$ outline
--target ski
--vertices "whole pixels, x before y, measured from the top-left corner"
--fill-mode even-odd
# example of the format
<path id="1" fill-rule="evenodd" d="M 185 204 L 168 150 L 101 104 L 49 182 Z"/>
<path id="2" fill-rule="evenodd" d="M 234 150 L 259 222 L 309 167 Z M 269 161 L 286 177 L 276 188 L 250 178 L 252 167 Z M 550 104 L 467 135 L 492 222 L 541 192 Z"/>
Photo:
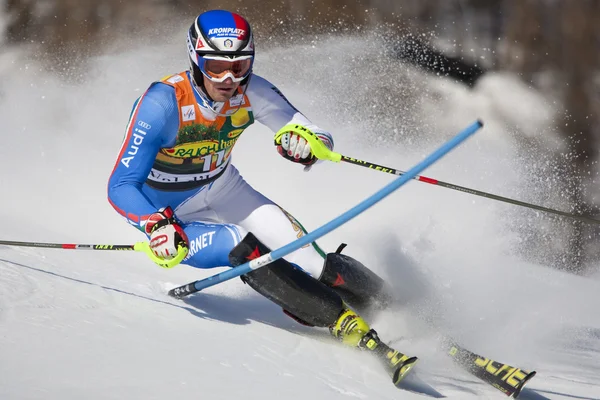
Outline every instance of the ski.
<path id="1" fill-rule="evenodd" d="M 394 349 L 382 342 L 375 330 L 370 330 L 362 339 L 359 344 L 359 348 L 369 351 L 382 363 L 385 369 L 390 376 L 395 386 L 398 387 L 402 381 L 412 369 L 418 360 L 418 358 L 406 355 Z"/>
<path id="2" fill-rule="evenodd" d="M 484 357 L 470 351 L 454 343 L 449 343 L 449 349 L 448 353 L 456 363 L 468 372 L 499 390 L 509 397 L 517 398 L 525 385 L 529 380 L 535 376 L 536 371 L 529 372 L 525 370 Z"/>
<path id="3" fill-rule="evenodd" d="M 455 363 L 471 374 L 492 386 L 511 398 L 517 398 L 528 381 L 536 375 L 536 371 L 528 371 L 478 355 L 460 346 L 451 340 L 444 340 L 448 353 Z M 418 357 L 411 357 L 397 351 L 381 342 L 373 330 L 374 335 L 366 335 L 361 348 L 369 350 L 380 360 L 395 386 L 402 389 L 402 381 L 407 376 L 418 361 Z M 198 292 L 195 286 L 196 282 L 192 282 L 170 290 L 167 295 L 179 299 Z"/>
<path id="4" fill-rule="evenodd" d="M 402 381 L 411 370 L 418 360 L 418 358 L 413 356 L 407 358 L 398 365 L 396 367 L 394 371 L 391 375 L 392 381 L 396 387 L 401 387 L 400 384 Z"/>
<path id="5" fill-rule="evenodd" d="M 409 373 L 415 365 L 419 358 L 413 356 L 413 357 L 408 356 L 384 345 L 387 349 L 384 356 L 379 356 L 392 380 L 392 383 L 397 387 L 401 388 L 400 384 L 402 381 Z"/>
<path id="6" fill-rule="evenodd" d="M 406 355 L 383 343 L 379 339 L 376 335 L 375 331 L 371 330 L 363 340 L 360 348 L 369 352 L 380 362 L 396 388 L 432 398 L 443 398 L 445 397 L 430 385 L 418 377 L 413 370 L 418 361 L 417 357 Z"/>
<path id="7" fill-rule="evenodd" d="M 390 377 L 395 387 L 402 390 L 433 398 L 443 398 L 444 396 L 428 384 L 419 378 L 413 370 L 419 358 L 413 356 L 409 356 L 398 351 L 383 343 L 379 343 L 372 354 L 377 357 Z"/>

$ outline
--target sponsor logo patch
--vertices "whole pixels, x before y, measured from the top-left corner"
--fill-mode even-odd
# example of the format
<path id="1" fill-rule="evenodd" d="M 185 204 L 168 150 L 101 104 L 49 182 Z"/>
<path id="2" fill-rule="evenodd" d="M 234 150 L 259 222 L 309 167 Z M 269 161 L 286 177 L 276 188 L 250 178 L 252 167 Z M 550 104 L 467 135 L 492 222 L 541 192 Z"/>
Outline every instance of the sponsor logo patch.
<path id="1" fill-rule="evenodd" d="M 127 150 L 126 154 L 122 157 L 120 162 L 127 168 L 129 168 L 129 164 L 134 158 L 143 142 L 145 136 L 147 132 L 143 130 L 136 127 L 132 135 L 132 141 L 130 138 L 130 145 Z"/>
<path id="2" fill-rule="evenodd" d="M 215 28 L 209 29 L 208 34 L 210 36 L 226 36 L 241 37 L 243 36 L 247 33 L 244 29 L 228 27 L 223 27 L 221 28 Z"/>
<path id="3" fill-rule="evenodd" d="M 188 158 L 201 157 L 210 154 L 215 153 L 219 150 L 219 146 L 220 142 L 217 140 L 212 140 L 210 141 L 205 141 L 182 144 L 170 149 L 162 149 L 161 151 L 166 154 L 172 157 L 181 158 Z"/>
<path id="4" fill-rule="evenodd" d="M 187 106 L 183 106 L 181 107 L 182 119 L 184 122 L 187 121 L 194 121 L 196 118 L 194 105 L 187 105 Z"/>
<path id="5" fill-rule="evenodd" d="M 138 125 L 147 130 L 149 130 L 151 129 L 151 125 L 145 122 L 146 121 L 139 120 L 138 123 Z"/>
<path id="6" fill-rule="evenodd" d="M 175 75 L 166 80 L 168 81 L 167 82 L 174 84 L 175 84 L 184 80 L 180 75 Z"/>
<path id="7" fill-rule="evenodd" d="M 166 234 L 163 234 L 152 239 L 150 243 L 150 247 L 154 249 L 155 248 L 160 246 L 164 244 L 168 241 L 168 238 Z"/>
<path id="8" fill-rule="evenodd" d="M 201 250 L 213 244 L 213 237 L 216 233 L 215 231 L 212 231 L 201 234 L 197 238 L 190 240 L 189 256 L 192 256 Z"/>
<path id="9" fill-rule="evenodd" d="M 231 107 L 236 107 L 245 104 L 244 94 L 239 94 L 235 96 L 234 96 L 229 99 L 229 103 Z"/>
<path id="10" fill-rule="evenodd" d="M 242 132 L 243 134 L 244 129 L 237 129 L 232 131 L 227 134 L 227 137 L 231 139 L 234 138 L 238 137 Z"/>

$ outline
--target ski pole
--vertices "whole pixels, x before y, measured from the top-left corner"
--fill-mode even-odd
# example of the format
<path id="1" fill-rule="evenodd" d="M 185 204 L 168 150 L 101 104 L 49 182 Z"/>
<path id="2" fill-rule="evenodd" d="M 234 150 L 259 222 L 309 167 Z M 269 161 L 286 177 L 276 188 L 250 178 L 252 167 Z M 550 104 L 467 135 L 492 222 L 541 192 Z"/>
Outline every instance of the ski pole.
<path id="1" fill-rule="evenodd" d="M 483 197 L 520 206 L 570 218 L 594 224 L 600 224 L 600 220 L 595 219 L 587 216 L 574 214 L 537 205 L 497 195 L 441 181 L 435 179 L 417 175 L 413 179 L 423 182 Z M 376 164 L 342 155 L 341 160 L 342 161 L 357 165 L 371 169 L 396 175 L 401 175 L 406 172 Z"/>
<path id="2" fill-rule="evenodd" d="M 151 260 L 165 268 L 170 268 L 180 263 L 187 254 L 187 251 L 183 251 L 179 249 L 177 257 L 170 260 L 164 260 L 156 256 L 151 249 L 148 242 L 140 242 L 130 245 L 117 245 L 95 244 L 76 244 L 54 243 L 26 242 L 1 240 L 0 241 L 0 245 L 24 247 L 49 248 L 59 249 L 80 250 L 105 250 L 128 251 L 136 251 L 145 253 Z"/>
<path id="3" fill-rule="evenodd" d="M 337 153 L 329 151 L 322 142 L 315 137 L 313 133 L 298 125 L 287 125 L 278 132 L 275 138 L 277 143 L 285 132 L 293 132 L 298 134 L 310 142 L 311 149 L 317 149 L 326 155 L 323 159 L 335 162 L 345 162 L 378 171 L 400 176 L 407 173 L 403 171 L 347 156 Z M 447 188 L 478 196 L 487 198 L 540 211 L 574 219 L 589 223 L 600 224 L 600 220 L 592 218 L 587 216 L 574 214 L 537 205 L 469 188 L 441 181 L 423 176 L 416 175 L 412 179 L 422 182 Z M 314 155 L 321 159 L 316 152 Z"/>
<path id="4" fill-rule="evenodd" d="M 406 173 L 394 180 L 384 187 L 349 210 L 319 228 L 284 246 L 224 272 L 169 290 L 168 295 L 180 298 L 231 279 L 257 269 L 277 260 L 306 245 L 311 243 L 347 222 L 368 209 L 398 189 L 423 170 L 434 163 L 476 132 L 484 125 L 478 120 L 453 137 Z M 320 150 L 315 154 L 318 158 L 327 157 L 327 153 Z"/>

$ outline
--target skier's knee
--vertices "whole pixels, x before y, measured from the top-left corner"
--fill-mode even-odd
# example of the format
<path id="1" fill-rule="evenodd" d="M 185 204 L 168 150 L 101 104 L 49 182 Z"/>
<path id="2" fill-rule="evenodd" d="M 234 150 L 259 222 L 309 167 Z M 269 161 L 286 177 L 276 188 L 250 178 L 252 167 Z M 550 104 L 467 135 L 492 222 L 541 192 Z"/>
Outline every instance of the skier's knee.
<path id="1" fill-rule="evenodd" d="M 243 275 L 242 280 L 258 292 L 301 320 L 312 325 L 324 327 L 328 326 L 335 322 L 343 309 L 343 301 L 335 291 L 283 259 L 279 259 L 266 266 Z M 250 232 L 228 255 L 232 266 L 240 265 L 271 251 Z"/>
<path id="2" fill-rule="evenodd" d="M 383 308 L 389 304 L 392 298 L 390 289 L 385 281 L 358 261 L 351 257 L 340 253 L 342 246 L 337 252 L 327 254 L 324 265 L 323 271 L 319 279 L 319 281 L 334 289 L 344 300 L 349 305 L 358 310 L 364 311 L 375 308 Z"/>

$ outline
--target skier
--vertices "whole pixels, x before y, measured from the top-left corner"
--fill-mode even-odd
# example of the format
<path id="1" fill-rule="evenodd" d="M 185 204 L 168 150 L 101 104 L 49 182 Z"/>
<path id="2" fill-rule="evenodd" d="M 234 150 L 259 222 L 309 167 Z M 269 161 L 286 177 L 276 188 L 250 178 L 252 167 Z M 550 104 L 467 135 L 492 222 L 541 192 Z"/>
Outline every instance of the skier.
<path id="1" fill-rule="evenodd" d="M 121 150 L 108 183 L 108 198 L 113 207 L 133 225 L 149 236 L 152 252 L 165 261 L 184 255 L 183 263 L 198 268 L 239 265 L 297 239 L 304 231 L 291 215 L 246 183 L 231 162 L 231 151 L 242 132 L 256 120 L 276 132 L 288 124 L 296 124 L 313 132 L 329 149 L 333 149 L 333 136 L 312 123 L 292 105 L 274 85 L 252 72 L 255 53 L 252 31 L 248 22 L 238 14 L 222 10 L 212 10 L 199 15 L 189 29 L 187 39 L 190 69 L 153 82 L 147 90 L 134 104 Z M 305 324 L 329 328 L 332 335 L 349 345 L 385 353 L 391 366 L 401 365 L 408 357 L 393 351 L 379 340 L 376 333 L 350 306 L 364 311 L 387 302 L 388 298 L 383 280 L 356 260 L 338 252 L 325 254 L 313 243 L 265 267 L 246 274 L 242 279 L 259 293 L 281 306 L 288 315 Z M 307 168 L 317 161 L 305 139 L 292 132 L 286 132 L 275 147 L 284 158 Z"/>

